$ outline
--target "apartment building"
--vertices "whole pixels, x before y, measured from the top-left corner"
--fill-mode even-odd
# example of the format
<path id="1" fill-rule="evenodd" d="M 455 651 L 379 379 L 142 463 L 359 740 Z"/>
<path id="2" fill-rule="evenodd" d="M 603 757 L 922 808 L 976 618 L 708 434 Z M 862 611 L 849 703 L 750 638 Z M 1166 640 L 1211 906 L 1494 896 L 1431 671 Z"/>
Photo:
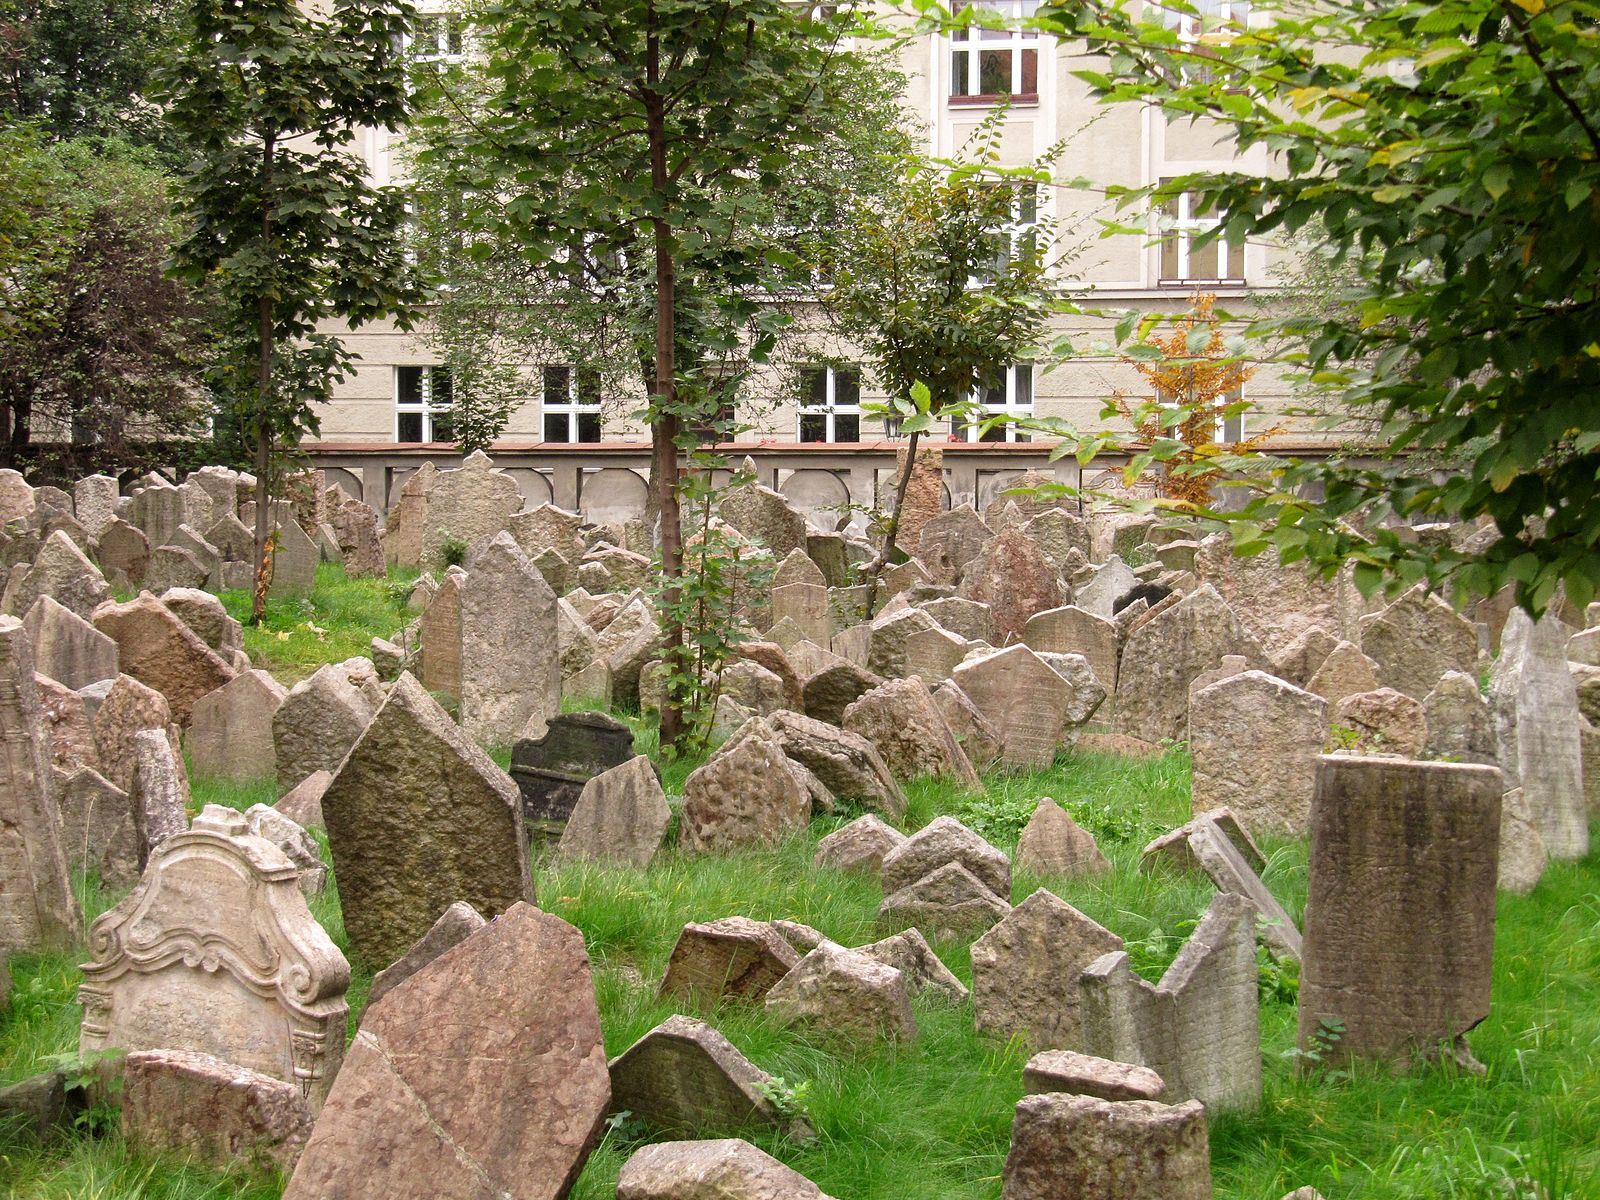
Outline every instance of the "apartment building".
<path id="1" fill-rule="evenodd" d="M 1095 188 L 1045 187 L 1018 222 L 1050 217 L 1059 237 L 1079 248 L 1072 265 L 1073 289 L 1086 305 L 1181 311 L 1197 291 L 1217 293 L 1220 306 L 1241 310 L 1272 296 L 1273 262 L 1268 246 L 1193 243 L 1209 222 L 1184 198 L 1168 212 L 1120 216 L 1149 222 L 1150 236 L 1100 237 L 1097 218 L 1116 215 L 1098 189 L 1111 184 L 1138 185 L 1228 162 L 1265 171 L 1267 163 L 1240 161 L 1214 129 L 1129 105 L 1099 107 L 1072 72 L 1089 64 L 1081 47 L 1018 28 L 924 35 L 903 45 L 907 109 L 924 128 L 929 153 L 952 157 L 1003 96 L 1010 97 L 1001 152 L 1007 165 L 1033 163 L 1059 142 L 1068 147 L 1056 162 L 1059 178 L 1086 177 Z M 361 361 L 323 417 L 323 443 L 405 446 L 448 441 L 451 381 L 424 340 L 371 325 L 347 339 Z M 763 445 L 874 444 L 892 437 L 880 419 L 863 414 L 862 403 L 879 396 L 871 372 L 850 364 L 849 346 L 832 345 L 825 355 L 776 363 L 755 382 L 740 441 Z M 569 363 L 527 363 L 528 395 L 501 439 L 508 446 L 602 445 L 639 440 L 645 434 L 625 416 L 643 397 L 601 395 Z M 1063 418 L 1081 427 L 1099 427 L 1105 398 L 1117 389 L 1138 393 L 1139 378 L 1113 355 L 1054 366 L 1030 360 L 1011 364 L 979 397 L 989 410 Z M 1282 382 L 1261 371 L 1247 384 L 1250 412 L 1221 433 L 1233 439 L 1286 423 L 1279 413 L 1290 397 Z M 460 22 L 445 9 L 425 5 L 415 49 L 424 55 L 449 56 L 464 53 Z M 395 144 L 382 132 L 367 132 L 362 148 L 378 182 L 402 182 Z M 1081 347 L 1109 337 L 1109 323 L 1058 316 L 1044 342 L 1068 334 Z M 1203 0 L 1211 20 L 1249 20 L 1246 0 Z M 990 0 L 983 6 L 1013 19 L 1033 14 L 1039 0 Z M 956 427 L 944 434 L 952 442 L 977 440 L 977 428 Z M 1027 440 L 1015 429 L 995 429 L 985 440 Z"/>

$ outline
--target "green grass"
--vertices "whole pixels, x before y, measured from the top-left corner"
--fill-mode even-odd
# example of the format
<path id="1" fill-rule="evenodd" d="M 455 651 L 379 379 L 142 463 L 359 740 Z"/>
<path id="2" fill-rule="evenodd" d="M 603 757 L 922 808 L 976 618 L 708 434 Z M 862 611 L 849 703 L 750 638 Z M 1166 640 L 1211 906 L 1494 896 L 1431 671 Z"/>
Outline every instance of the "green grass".
<path id="1" fill-rule="evenodd" d="M 1600 855 L 1552 867 L 1533 896 L 1500 898 L 1493 1012 L 1469 1040 L 1490 1073 L 1482 1079 L 1439 1067 L 1397 1077 L 1372 1069 L 1299 1079 L 1293 1071 L 1294 1006 L 1280 995 L 1262 1005 L 1266 1096 L 1259 1113 L 1215 1119 L 1211 1139 L 1218 1200 L 1271 1200 L 1308 1183 L 1332 1199 L 1592 1200 L 1600 1191 Z M 841 1200 L 996 1200 L 1026 1053 L 975 1033 L 971 1008 L 916 1001 L 921 1037 L 907 1044 L 857 1043 L 775 1025 L 760 1008 L 730 1002 L 702 1013 L 761 1067 L 806 1091 L 816 1142 L 798 1145 L 771 1134 L 751 1138 Z M 816 841 L 854 815 L 842 811 L 775 848 L 696 859 L 666 850 L 648 870 L 540 863 L 535 870 L 539 904 L 583 930 L 593 964 L 608 1053 L 613 1056 L 676 1009 L 654 995 L 681 925 L 734 914 L 801 920 L 850 945 L 883 935 L 874 918 L 882 894 L 874 883 L 812 865 Z M 926 780 L 908 786 L 908 828 L 952 811 L 1010 851 L 1036 797 L 1053 795 L 1094 832 L 1115 868 L 1108 876 L 1078 880 L 1014 879 L 1014 901 L 1044 885 L 1127 939 L 1137 968 L 1156 979 L 1214 893 L 1201 879 L 1137 873 L 1138 851 L 1147 839 L 1188 817 L 1188 759 L 1177 751 L 1155 760 L 1067 756 L 1046 772 L 990 779 L 981 797 Z M 241 1169 L 230 1174 L 137 1155 L 114 1137 L 75 1136 L 42 1148 L 0 1140 L 0 1196 L 33 1198 L 272 1197 L 281 1181 Z M 0 1018 L 0 1082 L 25 1077 L 76 1046 L 78 1011 L 73 1000 L 80 955 L 16 956 L 12 1011 Z M 608 1133 L 573 1192 L 579 1200 L 612 1200 L 618 1170 L 646 1132 L 627 1124 Z M 1303 843 L 1268 843 L 1266 880 L 1294 916 L 1303 912 L 1307 861 Z M 194 800 L 242 808 L 269 796 L 270 788 L 220 787 L 200 779 Z M 311 906 L 337 944 L 346 945 L 335 885 Z M 351 1032 L 371 982 L 367 966 L 353 961 Z M 971 982 L 967 944 L 936 946 L 956 976 Z M 667 764 L 669 790 L 676 791 L 694 762 Z M 112 900 L 85 884 L 86 910 L 93 915 Z M 1533 1179 L 1545 1192 L 1506 1190 L 1507 1179 Z M 643 748 L 654 750 L 649 727 L 633 719 Z"/>

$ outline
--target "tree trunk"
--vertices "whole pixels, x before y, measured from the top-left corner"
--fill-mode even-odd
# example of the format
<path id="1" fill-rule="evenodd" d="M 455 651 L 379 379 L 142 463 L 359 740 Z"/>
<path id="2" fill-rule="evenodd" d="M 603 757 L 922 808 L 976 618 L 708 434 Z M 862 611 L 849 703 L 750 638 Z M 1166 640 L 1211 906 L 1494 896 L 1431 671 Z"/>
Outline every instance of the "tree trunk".
<path id="1" fill-rule="evenodd" d="M 271 496 L 269 482 L 274 434 L 271 408 L 274 337 L 272 304 L 270 298 L 262 297 L 258 302 L 257 318 L 259 345 L 257 376 L 256 416 L 254 421 L 255 511 L 254 533 L 255 573 L 250 624 L 258 627 L 264 619 L 267 595 L 272 578 L 271 529 Z M 264 197 L 270 197 L 275 144 L 275 136 L 269 132 L 263 140 Z M 270 246 L 273 230 L 271 199 L 264 199 L 262 214 L 262 239 L 265 246 Z"/>
<path id="2" fill-rule="evenodd" d="M 684 626 L 679 608 L 683 562 L 682 532 L 679 496 L 675 368 L 675 262 L 671 228 L 664 214 L 669 186 L 665 103 L 660 91 L 660 40 L 652 34 L 647 41 L 647 72 L 646 115 L 653 191 L 659 208 L 652 222 L 656 280 L 654 390 L 656 409 L 652 423 L 652 479 L 663 576 L 663 647 L 668 679 L 660 711 L 660 741 L 662 746 L 678 746 L 684 737 L 685 659 Z"/>
<path id="3" fill-rule="evenodd" d="M 866 583 L 868 588 L 865 614 L 867 621 L 871 621 L 875 611 L 879 579 L 895 549 L 902 509 L 915 463 L 915 458 L 921 434 L 914 431 L 910 436 L 905 463 L 897 482 L 892 512 L 886 524 L 882 547 L 868 567 Z"/>

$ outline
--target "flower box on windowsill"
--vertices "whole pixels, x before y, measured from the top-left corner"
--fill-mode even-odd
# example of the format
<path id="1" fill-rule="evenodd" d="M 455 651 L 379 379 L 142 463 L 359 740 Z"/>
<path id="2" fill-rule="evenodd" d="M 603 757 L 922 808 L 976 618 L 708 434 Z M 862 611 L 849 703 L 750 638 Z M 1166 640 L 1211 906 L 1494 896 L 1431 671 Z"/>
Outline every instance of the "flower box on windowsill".
<path id="1" fill-rule="evenodd" d="M 954 95 L 949 97 L 949 104 L 953 107 L 965 107 L 990 106 L 1006 102 L 1015 107 L 1037 106 L 1039 102 L 1039 93 L 1019 93 L 1013 94 Z"/>

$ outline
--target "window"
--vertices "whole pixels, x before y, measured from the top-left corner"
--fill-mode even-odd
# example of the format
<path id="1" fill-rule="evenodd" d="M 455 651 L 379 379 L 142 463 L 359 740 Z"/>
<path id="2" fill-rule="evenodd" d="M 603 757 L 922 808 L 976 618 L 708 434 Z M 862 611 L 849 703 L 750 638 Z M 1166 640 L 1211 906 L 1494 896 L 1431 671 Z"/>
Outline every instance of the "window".
<path id="1" fill-rule="evenodd" d="M 800 372 L 799 442 L 857 442 L 861 438 L 860 369 L 852 366 L 819 366 L 803 367 Z"/>
<path id="2" fill-rule="evenodd" d="M 1216 437 L 1219 444 L 1234 444 L 1244 441 L 1246 437 L 1246 424 L 1247 410 L 1241 409 L 1238 412 L 1219 414 Z M 1226 398 L 1226 404 L 1230 406 L 1240 403 L 1243 399 L 1242 389 L 1235 389 Z"/>
<path id="3" fill-rule="evenodd" d="M 1207 47 L 1225 43 L 1231 40 L 1235 32 L 1249 26 L 1250 0 L 1186 0 L 1196 12 L 1191 13 L 1156 7 L 1151 19 L 1178 32 L 1188 49 L 1200 56 L 1208 55 Z M 1183 73 L 1188 79 L 1199 82 L 1211 81 L 1214 73 L 1203 63 L 1195 60 Z"/>
<path id="4" fill-rule="evenodd" d="M 1201 206 L 1196 196 L 1191 193 L 1182 193 L 1174 199 L 1163 203 L 1158 211 L 1158 226 L 1162 234 L 1158 275 L 1160 284 L 1200 282 L 1244 284 L 1244 244 L 1218 237 L 1201 246 L 1196 244 L 1200 235 L 1218 228 L 1211 208 Z"/>
<path id="5" fill-rule="evenodd" d="M 593 372 L 568 366 L 544 366 L 543 371 L 543 441 L 553 443 L 596 443 L 601 441 L 600 388 L 598 375 Z"/>
<path id="6" fill-rule="evenodd" d="M 1015 364 L 1002 370 L 996 377 L 980 386 L 972 398 L 988 414 L 1002 414 L 1014 417 L 1031 417 L 1034 411 L 1033 380 L 1033 364 Z M 1029 435 L 1010 424 L 1002 424 L 986 431 L 981 430 L 982 415 L 978 415 L 970 424 L 962 425 L 959 418 L 952 419 L 952 438 L 959 441 L 976 442 L 1029 442 Z"/>
<path id="7" fill-rule="evenodd" d="M 396 366 L 396 441 L 402 443 L 450 442 L 454 440 L 451 410 L 453 391 L 451 376 L 447 367 L 431 366 Z"/>
<path id="8" fill-rule="evenodd" d="M 991 0 L 987 3 L 972 5 L 959 2 L 952 4 L 953 13 L 972 6 L 1004 18 L 1014 26 L 1009 28 L 964 28 L 951 32 L 951 104 L 992 102 L 1005 95 L 1024 102 L 1037 102 L 1041 35 L 1036 30 L 1015 28 L 1014 23 L 1035 15 L 1039 0 Z"/>
<path id="9" fill-rule="evenodd" d="M 1015 183 L 1007 182 L 987 186 L 1004 189 L 1010 194 L 1008 222 L 997 232 L 992 264 L 968 281 L 970 287 L 979 287 L 991 283 L 1012 265 L 1034 257 L 1039 253 L 1039 185 L 1032 182 Z"/>
<path id="10" fill-rule="evenodd" d="M 458 62 L 464 58 L 463 20 L 458 14 L 436 12 L 420 14 L 415 19 L 410 37 L 410 51 L 414 62 Z"/>
<path id="11" fill-rule="evenodd" d="M 737 431 L 735 430 L 736 412 L 735 405 L 730 401 L 724 401 L 719 403 L 714 414 L 702 419 L 686 421 L 685 427 L 703 446 L 735 441 Z"/>

